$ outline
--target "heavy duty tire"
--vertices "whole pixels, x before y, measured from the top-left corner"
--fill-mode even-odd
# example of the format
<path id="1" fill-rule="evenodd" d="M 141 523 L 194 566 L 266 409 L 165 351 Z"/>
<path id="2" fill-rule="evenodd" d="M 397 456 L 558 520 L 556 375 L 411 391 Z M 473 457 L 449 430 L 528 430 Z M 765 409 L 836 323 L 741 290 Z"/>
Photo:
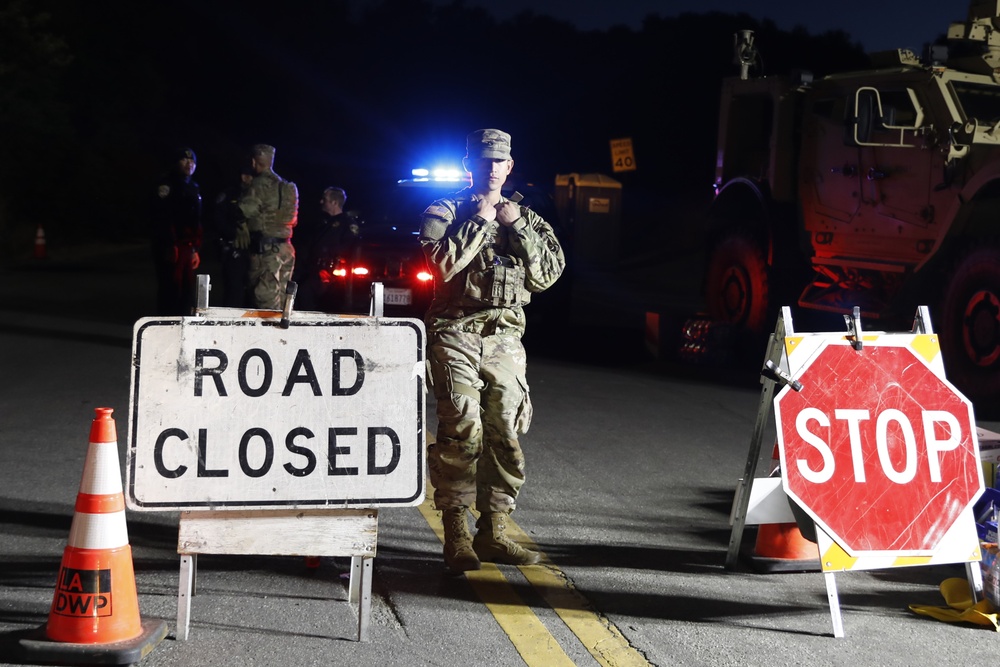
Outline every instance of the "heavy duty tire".
<path id="1" fill-rule="evenodd" d="M 939 331 L 947 376 L 975 405 L 978 416 L 990 418 L 1000 416 L 1000 250 L 992 246 L 970 251 L 958 264 L 947 285 L 942 306 Z"/>
<path id="2" fill-rule="evenodd" d="M 768 321 L 770 292 L 769 271 L 763 250 L 759 245 L 746 236 L 737 233 L 724 237 L 713 249 L 709 259 L 705 284 L 705 296 L 710 315 L 715 319 L 740 326 L 753 333 L 763 333 L 772 323 Z"/>

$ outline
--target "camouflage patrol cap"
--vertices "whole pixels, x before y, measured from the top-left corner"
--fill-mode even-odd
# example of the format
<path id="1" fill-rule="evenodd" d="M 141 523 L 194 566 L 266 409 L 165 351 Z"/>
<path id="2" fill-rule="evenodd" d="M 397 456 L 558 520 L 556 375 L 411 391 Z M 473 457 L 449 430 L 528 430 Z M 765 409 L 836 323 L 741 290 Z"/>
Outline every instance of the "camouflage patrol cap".
<path id="1" fill-rule="evenodd" d="M 507 133 L 497 129 L 480 129 L 469 134 L 467 138 L 467 157 L 472 159 L 481 158 L 511 160 L 511 136 Z"/>
<path id="2" fill-rule="evenodd" d="M 274 163 L 274 158 L 276 149 L 272 146 L 265 144 L 256 144 L 251 149 L 250 156 L 257 164 L 264 165 L 268 168 L 272 167 Z"/>
<path id="3" fill-rule="evenodd" d="M 276 151 L 275 147 L 265 144 L 255 144 L 251 150 L 251 155 L 254 157 L 266 156 L 273 159 Z"/>

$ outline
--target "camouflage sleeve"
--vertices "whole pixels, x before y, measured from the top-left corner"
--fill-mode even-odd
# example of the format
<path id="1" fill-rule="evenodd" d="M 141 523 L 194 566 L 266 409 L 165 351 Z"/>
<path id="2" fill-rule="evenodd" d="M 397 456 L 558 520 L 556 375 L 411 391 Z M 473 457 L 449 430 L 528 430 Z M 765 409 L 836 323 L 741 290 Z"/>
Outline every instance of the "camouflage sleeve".
<path id="1" fill-rule="evenodd" d="M 238 203 L 239 208 L 247 220 L 249 232 L 260 232 L 266 235 L 276 235 L 283 229 L 285 225 L 277 225 L 277 230 L 275 222 L 278 216 L 279 202 L 280 179 L 272 172 L 264 172 L 255 177 L 248 188 L 241 196 Z"/>
<path id="2" fill-rule="evenodd" d="M 261 225 L 261 214 L 263 206 L 259 193 L 259 188 L 256 177 L 251 184 L 240 196 L 237 203 L 238 208 L 248 223 L 248 229 L 252 232 L 260 232 L 262 228 Z"/>
<path id="3" fill-rule="evenodd" d="M 554 284 L 565 268 L 566 260 L 562 249 L 551 226 L 535 212 L 522 206 L 522 221 L 516 221 L 512 227 L 514 234 L 510 235 L 510 241 L 515 254 L 525 262 L 526 278 L 526 288 L 532 292 L 541 292 Z"/>
<path id="4" fill-rule="evenodd" d="M 461 222 L 456 222 L 458 207 L 456 202 L 451 200 L 438 200 L 425 210 L 421 219 L 420 242 L 430 267 L 437 272 L 441 280 L 448 282 L 469 265 L 496 232 L 499 224 L 495 221 L 487 222 L 478 216 L 473 216 Z"/>

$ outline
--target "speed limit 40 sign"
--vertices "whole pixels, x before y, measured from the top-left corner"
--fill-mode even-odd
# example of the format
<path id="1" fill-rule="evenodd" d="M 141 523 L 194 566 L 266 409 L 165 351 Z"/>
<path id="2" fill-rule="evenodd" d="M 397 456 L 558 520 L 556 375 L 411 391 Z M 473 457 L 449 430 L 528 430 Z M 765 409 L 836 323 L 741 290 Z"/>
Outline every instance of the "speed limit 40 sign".
<path id="1" fill-rule="evenodd" d="M 424 361 L 425 332 L 419 320 L 386 318 L 337 318 L 318 315 L 316 319 L 296 318 L 284 329 L 272 318 L 146 318 L 135 325 L 130 407 L 127 502 L 134 509 L 167 510 L 406 506 L 423 501 L 425 421 Z"/>
<path id="2" fill-rule="evenodd" d="M 612 139 L 610 143 L 611 150 L 612 166 L 614 172 L 634 171 L 637 169 L 633 150 L 632 138 Z"/>

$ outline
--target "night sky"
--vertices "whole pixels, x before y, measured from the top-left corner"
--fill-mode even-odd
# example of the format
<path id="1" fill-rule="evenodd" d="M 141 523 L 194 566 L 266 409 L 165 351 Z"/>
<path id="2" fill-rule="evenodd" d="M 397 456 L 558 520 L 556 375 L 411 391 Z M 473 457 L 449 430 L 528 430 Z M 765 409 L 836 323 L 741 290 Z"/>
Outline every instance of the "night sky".
<path id="1" fill-rule="evenodd" d="M 232 183 L 253 142 L 278 146 L 277 172 L 299 183 L 308 215 L 324 185 L 337 184 L 357 193 L 394 183 L 412 167 L 462 159 L 465 134 L 478 127 L 500 127 L 514 134 L 515 169 L 548 186 L 560 172 L 610 172 L 610 139 L 633 138 L 638 171 L 623 175 L 629 204 L 637 203 L 657 222 L 679 197 L 710 195 L 721 78 L 733 75 L 732 41 L 735 30 L 755 29 L 768 76 L 803 67 L 819 75 L 866 66 L 865 48 L 904 44 L 918 50 L 966 13 L 941 8 L 952 2 L 909 1 L 905 18 L 878 4 L 845 6 L 827 3 L 809 13 L 810 3 L 782 0 L 759 3 L 718 0 L 661 2 L 545 0 L 490 2 L 479 0 L 282 0 L 177 0 L 171 3 L 136 3 L 132 1 L 25 0 L 0 6 L 0 144 L 0 234 L 31 236 L 40 221 L 52 234 L 91 236 L 141 230 L 145 199 L 177 146 L 192 146 L 199 156 L 197 177 L 209 197 Z M 23 19 L 6 21 L 2 11 Z"/>
<path id="2" fill-rule="evenodd" d="M 541 0 L 465 0 L 466 5 L 482 7 L 499 18 L 509 18 L 523 11 L 529 10 L 569 22 L 583 30 L 600 30 L 619 23 L 638 30 L 646 15 L 675 16 L 685 12 L 701 13 L 715 11 L 730 13 L 746 13 L 758 18 L 772 20 L 781 29 L 790 30 L 800 25 L 813 34 L 831 30 L 845 30 L 868 51 L 909 48 L 919 52 L 925 42 L 933 41 L 940 33 L 946 33 L 949 23 L 965 20 L 968 4 L 963 0 L 908 0 L 904 2 L 859 2 L 855 3 L 813 2 L 798 0 L 772 0 L 752 2 L 748 0 Z M 443 5 L 446 0 L 435 0 Z"/>

